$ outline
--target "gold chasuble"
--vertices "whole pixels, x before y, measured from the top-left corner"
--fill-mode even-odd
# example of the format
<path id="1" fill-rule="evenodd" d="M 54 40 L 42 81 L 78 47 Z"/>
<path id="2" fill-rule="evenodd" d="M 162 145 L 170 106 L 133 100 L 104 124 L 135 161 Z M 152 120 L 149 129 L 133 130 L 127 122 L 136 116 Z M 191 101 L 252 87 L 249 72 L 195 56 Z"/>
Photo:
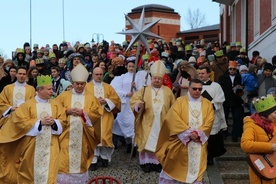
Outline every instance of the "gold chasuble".
<path id="1" fill-rule="evenodd" d="M 169 88 L 163 85 L 160 89 L 155 89 L 151 86 L 147 86 L 145 90 L 144 98 L 145 104 L 145 109 L 140 122 L 135 121 L 135 142 L 137 143 L 139 152 L 146 151 L 155 152 L 157 139 L 158 139 L 159 131 L 164 121 L 166 115 L 170 108 L 173 104 L 175 99 L 173 94 Z M 136 117 L 138 113 L 134 110 L 136 105 L 142 98 L 143 93 L 144 89 L 143 88 L 138 91 L 134 93 L 134 94 L 130 100 L 130 105 Z"/>
<path id="2" fill-rule="evenodd" d="M 36 94 L 34 87 L 27 84 L 26 83 L 25 87 L 19 86 L 15 86 L 15 84 L 9 84 L 11 85 L 7 85 L 3 90 L 0 95 L 0 115 L 4 115 L 3 114 L 9 107 L 13 106 L 17 106 L 26 101 L 29 99 L 33 98 Z"/>
<path id="3" fill-rule="evenodd" d="M 67 116 L 68 123 L 60 137 L 60 141 L 61 151 L 59 157 L 59 173 L 63 173 L 67 174 L 72 173 L 83 173 L 87 171 L 90 165 L 94 155 L 94 150 L 100 141 L 95 137 L 94 127 L 94 123 L 98 122 L 102 114 L 102 109 L 98 101 L 92 94 L 85 91 L 84 94 L 73 94 L 72 90 L 66 91 L 57 96 L 56 100 L 60 102 L 65 109 L 72 108 L 79 108 L 84 110 L 85 117 L 82 117 L 70 115 Z M 86 122 L 86 118 L 89 118 L 91 125 Z"/>
<path id="4" fill-rule="evenodd" d="M 0 159 L 6 160 L 10 161 L 0 166 L 0 173 L 7 170 L 10 174 L 0 178 L 0 183 L 40 184 L 56 183 L 58 170 L 58 157 L 60 149 L 59 140 L 59 135 L 54 135 L 51 126 L 44 126 L 43 124 L 41 131 L 35 136 L 27 136 L 28 132 L 34 129 L 38 132 L 38 127 L 34 126 L 38 120 L 47 115 L 51 115 L 54 119 L 59 121 L 64 128 L 64 126 L 66 119 L 65 109 L 60 104 L 60 103 L 54 100 L 50 100 L 50 103 L 38 103 L 36 99 L 34 98 L 27 101 L 18 107 L 11 115 L 8 122 L 3 125 L 0 131 Z M 13 147 L 12 154 L 10 149 L 5 149 L 9 147 Z"/>
<path id="5" fill-rule="evenodd" d="M 107 103 L 110 101 L 115 105 L 115 107 L 108 107 L 105 105 L 102 106 L 103 110 L 103 114 L 101 118 L 98 122 L 94 124 L 95 133 L 97 138 L 101 141 L 99 146 L 109 147 L 113 147 L 112 136 L 112 132 L 114 117 L 113 113 L 117 113 L 120 112 L 121 108 L 121 101 L 119 97 L 115 91 L 113 87 L 108 84 L 103 82 L 99 85 L 95 85 L 93 82 L 89 82 L 86 86 L 86 90 L 90 92 L 97 98 L 101 97 L 106 99 Z M 110 108 L 110 112 L 106 109 Z"/>
<path id="6" fill-rule="evenodd" d="M 214 119 L 214 112 L 212 104 L 208 100 L 204 98 L 200 97 L 200 102 L 190 102 L 187 95 L 178 98 L 169 111 L 161 128 L 156 151 L 156 155 L 163 168 L 163 171 L 171 178 L 180 182 L 187 183 L 192 183 L 195 181 L 202 181 L 203 174 L 206 169 L 207 165 L 207 141 L 204 143 L 191 141 L 185 145 L 178 137 L 178 135 L 188 130 L 188 129 L 201 131 L 208 137 L 209 137 L 212 126 Z"/>

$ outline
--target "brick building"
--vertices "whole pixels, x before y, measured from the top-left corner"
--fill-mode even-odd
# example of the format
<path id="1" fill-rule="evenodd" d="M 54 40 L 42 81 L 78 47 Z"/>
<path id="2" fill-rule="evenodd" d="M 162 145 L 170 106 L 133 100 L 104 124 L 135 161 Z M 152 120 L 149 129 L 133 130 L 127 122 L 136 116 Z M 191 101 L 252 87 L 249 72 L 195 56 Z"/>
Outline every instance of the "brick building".
<path id="1" fill-rule="evenodd" d="M 169 7 L 157 4 L 150 4 L 146 5 L 140 6 L 131 10 L 131 12 L 127 15 L 137 24 L 140 18 L 143 7 L 145 7 L 145 24 L 152 22 L 158 19 L 161 19 L 150 31 L 162 37 L 164 41 L 169 42 L 173 38 L 177 38 L 181 37 L 185 43 L 192 43 L 197 40 L 205 39 L 206 42 L 213 42 L 219 40 L 219 33 L 220 29 L 219 24 L 208 26 L 203 27 L 191 30 L 180 31 L 180 15 L 171 8 Z M 130 24 L 126 18 L 126 29 L 130 29 L 132 28 Z M 126 36 L 126 40 L 131 40 L 131 36 Z"/>
<path id="2" fill-rule="evenodd" d="M 200 41 L 198 40 L 204 39 L 206 43 L 211 42 L 219 41 L 220 27 L 219 23 L 214 25 L 206 26 L 190 30 L 182 31 L 177 33 L 177 37 L 181 37 L 183 39 L 186 44 L 193 43 L 194 43 L 195 39 L 196 40 Z"/>
<path id="3" fill-rule="evenodd" d="M 241 41 L 244 47 L 248 50 L 248 54 L 251 59 L 253 50 L 257 50 L 260 52 L 261 56 L 265 58 L 270 62 L 272 57 L 276 54 L 275 48 L 276 44 L 276 0 L 212 0 L 215 2 L 220 3 L 220 29 L 221 33 L 220 40 L 222 43 L 223 41 L 234 42 Z"/>
<path id="4" fill-rule="evenodd" d="M 137 24 L 140 18 L 143 7 L 145 7 L 145 24 L 152 22 L 156 20 L 161 19 L 150 31 L 160 36 L 167 42 L 176 37 L 176 33 L 180 31 L 180 15 L 171 8 L 166 6 L 155 4 L 147 4 L 149 5 L 145 5 L 137 7 L 131 10 L 131 12 L 127 15 Z M 132 28 L 129 22 L 126 19 L 126 29 L 130 29 Z M 126 38 L 129 40 L 132 38 L 128 35 Z"/>

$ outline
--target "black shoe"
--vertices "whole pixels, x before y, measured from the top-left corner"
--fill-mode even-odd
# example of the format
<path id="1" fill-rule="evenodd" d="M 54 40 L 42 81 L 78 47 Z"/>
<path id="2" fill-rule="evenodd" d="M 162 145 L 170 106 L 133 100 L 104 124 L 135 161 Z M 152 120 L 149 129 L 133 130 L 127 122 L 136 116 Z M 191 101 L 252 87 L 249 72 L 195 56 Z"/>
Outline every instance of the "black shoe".
<path id="1" fill-rule="evenodd" d="M 232 142 L 238 142 L 238 138 L 234 137 L 232 138 Z"/>
<path id="2" fill-rule="evenodd" d="M 132 158 L 135 158 L 137 153 L 137 147 L 136 145 L 133 149 Z"/>
<path id="3" fill-rule="evenodd" d="M 121 142 L 122 146 L 126 146 L 125 138 L 121 136 L 117 136 L 120 137 L 117 139 Z"/>
<path id="4" fill-rule="evenodd" d="M 162 167 L 161 164 L 153 164 L 153 170 L 157 172 L 161 172 L 162 171 Z"/>
<path id="5" fill-rule="evenodd" d="M 131 142 L 130 144 L 127 144 L 126 154 L 127 153 L 131 153 L 132 146 Z"/>
<path id="6" fill-rule="evenodd" d="M 151 169 L 151 165 L 149 164 L 145 164 L 142 166 L 142 170 L 146 173 L 150 173 Z"/>
<path id="7" fill-rule="evenodd" d="M 89 168 L 89 170 L 93 171 L 97 170 L 97 163 L 93 164 L 91 164 Z"/>
<path id="8" fill-rule="evenodd" d="M 226 130 L 224 130 L 221 132 L 224 139 L 225 140 L 226 140 L 228 135 L 228 131 Z"/>
<path id="9" fill-rule="evenodd" d="M 208 159 L 207 161 L 207 165 L 214 165 L 214 163 L 213 159 Z"/>
<path id="10" fill-rule="evenodd" d="M 108 160 L 106 159 L 102 159 L 102 166 L 104 167 L 108 167 Z"/>

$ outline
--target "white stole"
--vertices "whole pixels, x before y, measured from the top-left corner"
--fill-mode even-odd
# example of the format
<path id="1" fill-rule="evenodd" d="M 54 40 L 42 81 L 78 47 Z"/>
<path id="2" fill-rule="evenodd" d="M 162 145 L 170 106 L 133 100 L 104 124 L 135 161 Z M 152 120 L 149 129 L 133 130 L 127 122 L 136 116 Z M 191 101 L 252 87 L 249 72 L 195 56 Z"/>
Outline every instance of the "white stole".
<path id="1" fill-rule="evenodd" d="M 51 141 L 52 133 L 51 126 L 48 126 L 42 125 L 42 129 L 40 134 L 36 136 L 35 150 L 34 161 L 34 182 L 35 184 L 39 184 L 48 183 L 48 177 L 50 160 L 51 146 Z M 47 103 L 36 103 L 37 119 L 42 119 L 47 116 L 52 116 L 51 104 Z"/>
<path id="2" fill-rule="evenodd" d="M 200 168 L 201 149 L 202 147 L 201 143 L 192 141 L 188 144 L 188 168 L 187 177 L 185 182 L 190 183 L 192 183 L 197 179 Z M 189 101 L 188 105 L 189 109 L 188 108 L 189 116 L 189 126 L 193 131 L 193 129 L 196 130 L 202 125 L 202 119 L 201 102 L 193 102 Z"/>
<path id="3" fill-rule="evenodd" d="M 152 101 L 152 109 L 154 113 L 154 120 L 151 129 L 147 142 L 145 146 L 145 149 L 152 152 L 155 152 L 157 143 L 157 141 L 160 131 L 161 124 L 160 121 L 161 121 L 160 119 L 162 108 L 164 104 L 164 96 L 162 87 L 158 89 L 157 90 L 153 88 L 151 89 Z"/>
<path id="4" fill-rule="evenodd" d="M 23 86 L 14 86 L 13 93 L 13 106 L 17 107 L 24 102 L 25 102 L 25 98 L 26 88 Z"/>
<path id="5" fill-rule="evenodd" d="M 81 118 L 82 117 L 70 115 L 70 124 L 69 143 L 69 172 L 72 173 L 80 173 L 81 160 L 82 150 L 82 144 L 83 126 Z M 84 95 L 82 95 L 72 94 L 71 104 L 71 108 L 78 108 L 83 109 L 85 100 Z"/>

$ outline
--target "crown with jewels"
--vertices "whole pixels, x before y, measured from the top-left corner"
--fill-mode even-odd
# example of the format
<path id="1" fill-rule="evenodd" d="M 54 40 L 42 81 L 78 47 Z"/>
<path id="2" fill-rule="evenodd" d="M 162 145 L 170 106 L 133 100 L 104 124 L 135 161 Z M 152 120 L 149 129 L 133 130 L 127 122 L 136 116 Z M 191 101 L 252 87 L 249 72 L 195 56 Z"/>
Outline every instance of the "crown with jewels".
<path id="1" fill-rule="evenodd" d="M 40 87 L 41 86 L 52 85 L 52 79 L 50 75 L 44 75 L 46 76 L 42 75 L 40 76 L 38 76 L 37 79 L 37 86 Z"/>
<path id="2" fill-rule="evenodd" d="M 262 97 L 257 99 L 254 101 L 253 102 L 255 108 L 258 113 L 267 111 L 268 110 L 276 106 L 276 103 L 274 98 L 273 95 L 270 94 L 266 96 L 262 96 Z"/>

